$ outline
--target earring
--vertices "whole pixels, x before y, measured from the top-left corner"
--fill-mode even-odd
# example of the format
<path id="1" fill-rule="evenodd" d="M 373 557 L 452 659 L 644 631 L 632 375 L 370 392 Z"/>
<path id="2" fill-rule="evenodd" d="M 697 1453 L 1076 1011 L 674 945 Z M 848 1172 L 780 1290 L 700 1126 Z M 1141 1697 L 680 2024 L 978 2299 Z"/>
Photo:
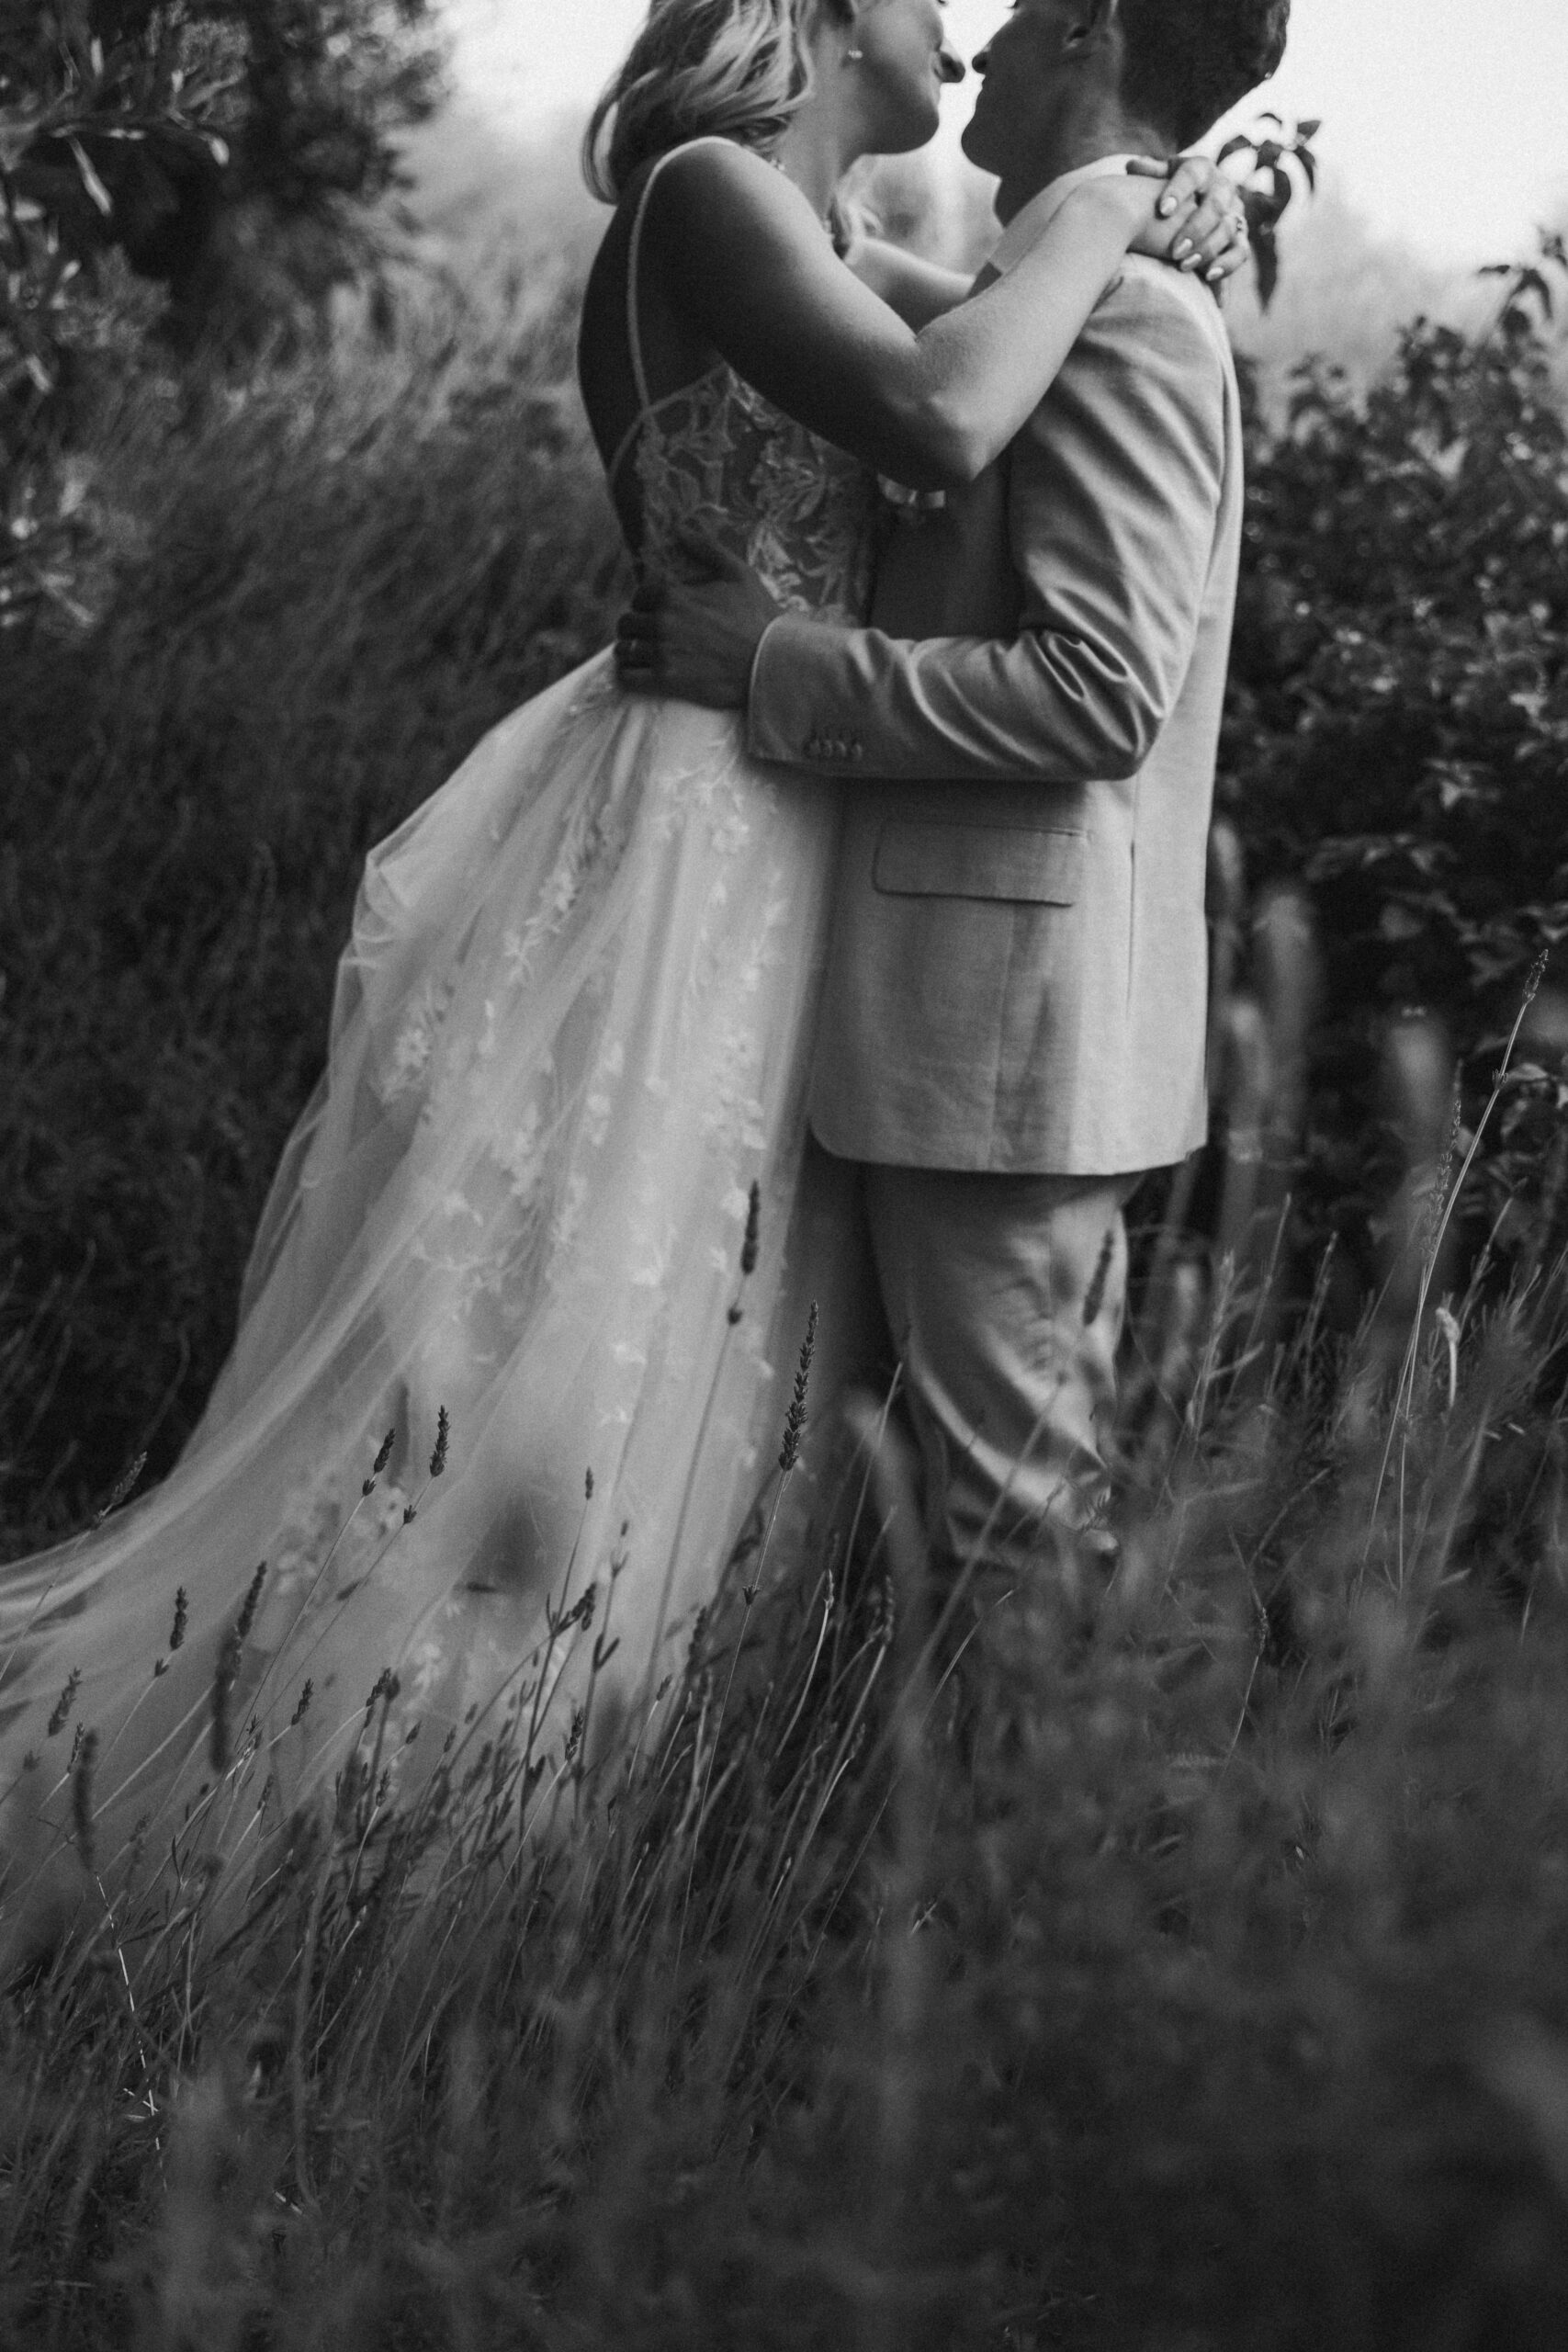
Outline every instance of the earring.
<path id="1" fill-rule="evenodd" d="M 863 62 L 864 54 L 863 51 L 858 48 L 850 48 L 843 52 L 845 62 Z"/>

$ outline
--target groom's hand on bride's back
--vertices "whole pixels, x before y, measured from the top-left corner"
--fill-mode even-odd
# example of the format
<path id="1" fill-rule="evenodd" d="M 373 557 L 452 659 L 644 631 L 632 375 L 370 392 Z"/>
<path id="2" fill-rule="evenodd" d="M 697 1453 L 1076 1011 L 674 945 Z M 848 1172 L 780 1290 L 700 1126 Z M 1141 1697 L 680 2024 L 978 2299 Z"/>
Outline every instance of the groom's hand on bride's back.
<path id="1" fill-rule="evenodd" d="M 700 534 L 682 535 L 682 576 L 654 575 L 642 582 L 617 623 L 615 654 L 619 681 L 627 691 L 668 696 L 722 710 L 745 708 L 756 650 L 766 629 L 782 610 L 760 578 L 740 560 Z"/>

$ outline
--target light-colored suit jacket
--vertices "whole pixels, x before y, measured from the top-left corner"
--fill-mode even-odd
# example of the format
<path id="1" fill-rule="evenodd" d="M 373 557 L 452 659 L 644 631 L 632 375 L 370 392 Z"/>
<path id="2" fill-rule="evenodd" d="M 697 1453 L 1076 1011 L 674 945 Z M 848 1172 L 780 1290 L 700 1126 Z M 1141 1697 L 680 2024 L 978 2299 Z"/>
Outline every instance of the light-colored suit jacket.
<path id="1" fill-rule="evenodd" d="M 1213 296 L 1191 277 L 1131 255 L 1043 401 L 998 466 L 938 512 L 890 533 L 870 628 L 840 630 L 786 616 L 765 634 L 752 675 L 747 732 L 754 754 L 853 781 L 811 1097 L 813 1129 L 830 1151 L 859 1160 L 953 1170 L 1106 1175 L 1172 1163 L 1205 1135 L 1205 857 L 1242 528 L 1241 427 L 1234 361 Z"/>

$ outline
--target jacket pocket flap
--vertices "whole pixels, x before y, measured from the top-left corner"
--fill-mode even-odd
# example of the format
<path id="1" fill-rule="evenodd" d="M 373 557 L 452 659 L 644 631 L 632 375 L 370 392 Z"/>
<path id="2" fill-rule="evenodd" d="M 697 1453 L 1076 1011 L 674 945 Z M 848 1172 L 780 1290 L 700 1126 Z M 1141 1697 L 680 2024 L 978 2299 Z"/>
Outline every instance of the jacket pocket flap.
<path id="1" fill-rule="evenodd" d="M 872 877 L 876 890 L 886 894 L 1007 900 L 1066 906 L 1076 903 L 1081 892 L 1087 838 L 1083 831 L 1039 827 L 976 825 L 947 822 L 889 821 L 881 830 L 874 854 Z"/>

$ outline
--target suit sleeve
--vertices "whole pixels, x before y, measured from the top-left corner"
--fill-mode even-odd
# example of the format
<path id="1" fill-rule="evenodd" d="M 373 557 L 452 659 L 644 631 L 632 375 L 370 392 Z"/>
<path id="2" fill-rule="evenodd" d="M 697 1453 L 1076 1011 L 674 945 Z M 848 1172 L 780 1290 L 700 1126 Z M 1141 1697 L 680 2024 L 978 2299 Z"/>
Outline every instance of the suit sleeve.
<path id="1" fill-rule="evenodd" d="M 1071 785 L 1131 776 L 1143 766 L 1177 701 L 1191 658 L 1210 572 L 1226 467 L 1225 366 L 1221 335 L 1190 301 L 1186 286 L 1160 286 L 1161 265 L 1131 266 L 1100 303 L 1069 364 L 1010 450 L 1008 527 L 1024 603 L 1016 636 L 897 639 L 874 628 L 840 629 L 786 616 L 765 633 L 752 673 L 746 729 L 751 753 L 829 775 L 1001 782 L 1019 777 Z"/>

